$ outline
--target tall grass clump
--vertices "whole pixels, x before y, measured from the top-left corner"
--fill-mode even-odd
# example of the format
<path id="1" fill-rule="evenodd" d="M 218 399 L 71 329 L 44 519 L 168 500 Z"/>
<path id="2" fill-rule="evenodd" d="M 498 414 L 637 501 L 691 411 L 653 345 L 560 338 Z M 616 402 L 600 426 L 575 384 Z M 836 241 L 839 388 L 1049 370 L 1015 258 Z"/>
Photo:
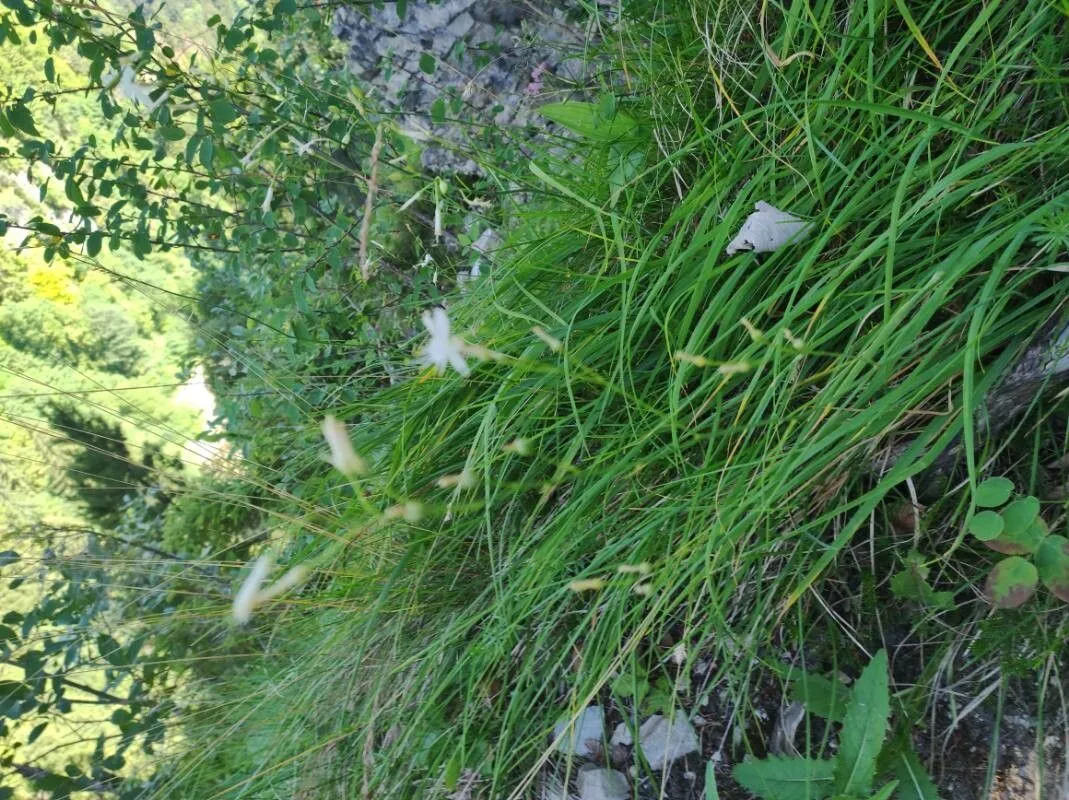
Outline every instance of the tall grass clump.
<path id="1" fill-rule="evenodd" d="M 893 638 L 911 655 L 895 700 L 909 717 L 935 716 L 950 684 L 965 697 L 1011 653 L 1021 676 L 1057 675 L 1066 613 L 1044 599 L 1028 627 L 990 624 L 980 587 L 985 556 L 961 542 L 972 483 L 993 469 L 1010 471 L 1061 446 L 1047 418 L 1060 405 L 1036 402 L 1000 440 L 986 436 L 985 399 L 1040 331 L 1064 322 L 1062 274 L 1069 232 L 1069 130 L 1063 77 L 1067 16 L 1052 3 L 815 3 L 755 7 L 726 3 L 631 2 L 603 24 L 589 56 L 610 66 L 589 93 L 602 123 L 630 119 L 627 149 L 595 129 L 553 141 L 519 171 L 496 171 L 491 153 L 482 159 L 492 178 L 524 199 L 508 208 L 511 230 L 494 271 L 444 299 L 472 373 L 439 375 L 399 356 L 388 369 L 401 379 L 375 393 L 341 397 L 302 420 L 312 432 L 328 413 L 345 422 L 369 473 L 348 479 L 327 467 L 302 487 L 278 554 L 313 569 L 304 587 L 256 613 L 250 626 L 204 646 L 250 653 L 201 686 L 159 797 L 536 797 L 555 760 L 553 726 L 593 702 L 610 703 L 618 676 L 638 671 L 688 677 L 701 660 L 705 684 L 723 697 L 724 731 L 715 748 L 731 762 L 764 747 L 755 718 L 759 685 L 808 660 L 858 666 Z M 807 236 L 769 254 L 724 252 L 759 200 L 809 221 Z M 912 547 L 930 556 L 938 580 L 956 593 L 954 608 L 935 611 L 895 598 L 887 584 Z M 933 510 L 925 528 L 903 535 L 889 521 L 893 504 L 919 490 Z M 689 711 L 702 700 L 683 679 L 671 704 Z M 961 452 L 958 470 L 928 469 L 952 447 Z M 966 653 L 961 639 L 985 644 Z"/>

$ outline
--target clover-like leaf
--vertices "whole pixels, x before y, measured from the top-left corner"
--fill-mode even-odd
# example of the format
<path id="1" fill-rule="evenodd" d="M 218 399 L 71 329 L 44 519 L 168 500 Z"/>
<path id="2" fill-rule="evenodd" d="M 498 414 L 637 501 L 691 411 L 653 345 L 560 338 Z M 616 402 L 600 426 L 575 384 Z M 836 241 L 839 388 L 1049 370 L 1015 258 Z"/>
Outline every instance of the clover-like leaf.
<path id="1" fill-rule="evenodd" d="M 1069 539 L 1056 535 L 1050 535 L 1045 538 L 1036 550 L 1034 559 L 1038 574 L 1044 585 L 1057 597 L 1065 602 L 1069 602 Z"/>
<path id="2" fill-rule="evenodd" d="M 1009 609 L 1018 607 L 1031 598 L 1035 591 L 1038 580 L 1037 569 L 1032 563 L 1019 556 L 1012 556 L 999 562 L 990 572 L 985 585 L 985 594 L 989 602 L 997 608 Z"/>
<path id="3" fill-rule="evenodd" d="M 1000 514 L 994 511 L 983 511 L 974 515 L 968 522 L 968 530 L 978 539 L 985 542 L 993 539 L 1001 534 L 1005 526 L 1004 522 Z"/>
<path id="4" fill-rule="evenodd" d="M 1013 493 L 1014 485 L 1009 479 L 1002 477 L 994 477 L 981 482 L 976 488 L 974 500 L 977 506 L 987 508 L 999 506 L 1006 502 Z"/>
<path id="5" fill-rule="evenodd" d="M 1003 533 L 994 539 L 983 542 L 987 547 L 998 552 L 1009 555 L 1023 555 L 1034 553 L 1048 533 L 1047 525 L 1041 517 L 1035 516 L 1027 526 L 1022 529 L 1015 524 L 1011 524 L 1006 515 L 1007 510 L 1012 507 L 1015 503 L 1003 510 L 1003 517 L 1006 524 Z"/>
<path id="6" fill-rule="evenodd" d="M 1012 534 L 1026 531 L 1037 518 L 1040 510 L 1040 505 L 1038 499 L 1032 496 L 1027 496 L 1014 501 L 1000 511 L 1005 525 L 1005 533 Z"/>

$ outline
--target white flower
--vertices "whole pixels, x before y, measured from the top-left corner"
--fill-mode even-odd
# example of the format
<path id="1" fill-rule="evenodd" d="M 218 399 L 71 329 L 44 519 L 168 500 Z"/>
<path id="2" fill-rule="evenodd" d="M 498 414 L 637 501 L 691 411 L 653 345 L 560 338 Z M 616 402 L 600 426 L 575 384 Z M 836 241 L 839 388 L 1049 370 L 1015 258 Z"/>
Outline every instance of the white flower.
<path id="1" fill-rule="evenodd" d="M 798 240 L 804 236 L 809 228 L 809 224 L 791 214 L 782 211 L 760 200 L 755 206 L 756 210 L 747 217 L 738 234 L 727 246 L 726 252 L 729 256 L 740 251 L 751 250 L 757 253 L 774 251 L 787 244 Z"/>
<path id="2" fill-rule="evenodd" d="M 308 574 L 308 568 L 301 565 L 291 568 L 275 583 L 265 589 L 260 588 L 274 564 L 272 553 L 265 553 L 254 562 L 250 571 L 233 601 L 232 614 L 237 625 L 247 623 L 256 607 L 282 594 L 302 582 Z"/>
<path id="3" fill-rule="evenodd" d="M 317 138 L 313 138 L 306 142 L 298 142 L 295 150 L 295 154 L 302 157 L 307 156 L 314 146 L 321 139 Z"/>
<path id="4" fill-rule="evenodd" d="M 270 212 L 274 194 L 273 183 L 271 183 L 268 188 L 264 199 L 261 206 L 262 213 L 266 214 Z"/>
<path id="5" fill-rule="evenodd" d="M 430 312 L 423 312 L 422 320 L 430 335 L 430 340 L 422 350 L 420 361 L 425 364 L 434 366 L 440 376 L 450 365 L 464 377 L 470 375 L 470 370 L 464 358 L 464 344 L 459 338 L 451 335 L 450 322 L 444 308 L 436 307 Z"/>
<path id="6" fill-rule="evenodd" d="M 107 89 L 116 89 L 125 97 L 136 105 L 144 106 L 148 112 L 152 112 L 164 102 L 169 95 L 169 91 L 164 92 L 154 101 L 151 96 L 152 89 L 141 85 L 136 82 L 136 73 L 130 65 L 123 65 L 119 73 L 109 70 L 102 75 L 102 80 Z"/>
<path id="7" fill-rule="evenodd" d="M 366 461 L 356 453 L 353 448 L 345 425 L 330 414 L 322 422 L 322 429 L 323 435 L 331 450 L 329 461 L 338 471 L 347 476 L 368 473 L 368 467 Z"/>

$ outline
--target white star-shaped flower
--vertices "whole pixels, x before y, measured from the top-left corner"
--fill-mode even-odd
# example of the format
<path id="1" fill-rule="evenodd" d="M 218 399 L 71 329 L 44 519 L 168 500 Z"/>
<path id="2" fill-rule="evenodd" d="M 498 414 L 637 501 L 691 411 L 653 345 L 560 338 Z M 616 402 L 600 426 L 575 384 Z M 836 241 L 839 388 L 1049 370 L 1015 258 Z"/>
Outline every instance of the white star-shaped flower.
<path id="1" fill-rule="evenodd" d="M 303 157 L 303 156 L 307 156 L 314 146 L 321 139 L 317 138 L 313 138 L 307 142 L 299 142 L 298 140 L 295 150 L 296 155 Z"/>
<path id="2" fill-rule="evenodd" d="M 430 340 L 422 349 L 420 359 L 421 363 L 434 366 L 439 375 L 444 374 L 448 366 L 452 366 L 457 372 L 466 377 L 471 373 L 464 357 L 464 344 L 459 338 L 452 335 L 449 319 L 444 309 L 436 306 L 432 311 L 423 313 L 422 320 L 430 335 Z"/>

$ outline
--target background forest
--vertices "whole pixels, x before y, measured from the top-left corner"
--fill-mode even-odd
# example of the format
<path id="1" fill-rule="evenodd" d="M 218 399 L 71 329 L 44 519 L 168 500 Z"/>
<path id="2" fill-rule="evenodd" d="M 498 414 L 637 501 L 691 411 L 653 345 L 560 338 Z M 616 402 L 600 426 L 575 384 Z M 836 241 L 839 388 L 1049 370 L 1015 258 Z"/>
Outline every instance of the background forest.
<path id="1" fill-rule="evenodd" d="M 1069 7 L 1054 0 L 1024 2 L 594 2 L 177 3 L 0 1 L 0 798 L 704 798 L 1057 798 L 1069 795 L 1066 637 L 1069 632 L 1067 265 L 1069 261 Z"/>

